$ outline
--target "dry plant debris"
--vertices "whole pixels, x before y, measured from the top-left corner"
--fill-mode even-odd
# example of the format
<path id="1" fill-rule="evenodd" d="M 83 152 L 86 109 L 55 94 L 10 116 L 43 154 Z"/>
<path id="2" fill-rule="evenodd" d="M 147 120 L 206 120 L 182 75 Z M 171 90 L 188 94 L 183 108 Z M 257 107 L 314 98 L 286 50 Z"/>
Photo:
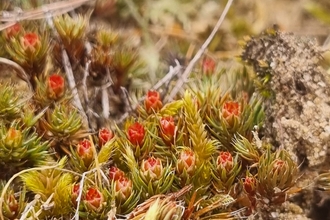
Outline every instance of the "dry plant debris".
<path id="1" fill-rule="evenodd" d="M 156 219 L 307 219 L 308 214 L 316 219 L 315 211 L 327 205 L 330 179 L 329 173 L 314 169 L 328 169 L 329 111 L 329 77 L 319 65 L 322 51 L 313 40 L 270 28 L 258 36 L 245 38 L 239 62 L 228 55 L 225 60 L 217 58 L 210 51 L 220 45 L 221 25 L 236 24 L 238 18 L 232 18 L 234 1 L 230 0 L 222 7 L 222 12 L 212 30 L 197 47 L 184 41 L 188 39 L 196 40 L 198 34 L 189 38 L 184 34 L 189 27 L 181 25 L 198 12 L 188 1 L 159 1 L 148 5 L 145 1 L 80 0 L 39 2 L 32 0 L 22 3 L 6 0 L 0 7 L 0 53 L 1 73 L 12 76 L 13 83 L 0 82 L 0 163 L 3 169 L 0 173 L 0 219 Z M 132 25 L 128 30 L 107 24 L 99 25 L 98 20 L 116 15 Z M 215 3 L 195 0 L 194 4 L 201 7 L 201 12 L 214 19 L 209 13 Z M 158 38 L 161 32 L 155 24 L 166 25 L 167 35 Z M 170 55 L 170 64 L 160 61 L 163 52 Z M 164 19 L 160 21 L 155 12 L 148 9 L 160 10 Z M 169 41 L 173 46 L 170 53 L 163 49 Z M 307 205 L 300 202 L 299 196 L 309 198 Z M 24 82 L 26 87 L 17 87 L 16 81 Z M 240 29 L 236 26 L 233 30 L 239 35 Z M 159 40 L 154 48 L 155 39 Z M 304 173 L 311 174 L 309 179 Z"/>

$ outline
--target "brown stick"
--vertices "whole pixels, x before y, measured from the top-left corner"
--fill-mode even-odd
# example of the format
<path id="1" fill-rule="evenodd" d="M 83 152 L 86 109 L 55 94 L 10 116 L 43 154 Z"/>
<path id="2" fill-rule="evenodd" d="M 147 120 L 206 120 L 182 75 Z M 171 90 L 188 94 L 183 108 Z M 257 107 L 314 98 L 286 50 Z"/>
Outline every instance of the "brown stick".
<path id="1" fill-rule="evenodd" d="M 172 101 L 187 80 L 193 68 L 197 62 L 201 57 L 211 42 L 215 35 L 219 29 L 227 14 L 233 1 L 234 0 L 228 0 L 228 1 L 223 11 L 214 28 L 209 36 L 196 54 L 193 58 L 189 63 L 187 67 L 183 73 L 181 78 L 180 78 L 168 97 L 165 99 L 165 103 L 166 102 Z"/>

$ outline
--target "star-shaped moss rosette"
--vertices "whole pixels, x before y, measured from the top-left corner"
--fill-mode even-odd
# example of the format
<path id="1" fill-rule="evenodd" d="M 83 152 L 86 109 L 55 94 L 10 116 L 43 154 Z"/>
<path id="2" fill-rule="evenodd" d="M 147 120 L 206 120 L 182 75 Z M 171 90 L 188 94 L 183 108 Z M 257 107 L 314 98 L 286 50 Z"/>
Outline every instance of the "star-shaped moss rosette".
<path id="1" fill-rule="evenodd" d="M 131 172 L 132 180 L 134 185 L 141 193 L 141 198 L 146 199 L 157 194 L 163 194 L 169 192 L 172 186 L 174 178 L 173 172 L 171 166 L 168 162 L 164 162 L 160 159 L 152 156 L 148 157 L 140 162 L 139 163 L 135 160 L 133 152 L 128 146 L 124 155 L 126 162 L 127 166 Z"/>
<path id="2" fill-rule="evenodd" d="M 127 215 L 127 219 L 132 220 L 136 220 L 148 217 L 152 219 L 157 219 L 161 218 L 162 219 L 190 219 L 193 215 L 195 210 L 193 209 L 198 206 L 193 207 L 195 203 L 187 209 L 186 210 L 183 206 L 184 201 L 182 199 L 185 194 L 191 191 L 192 187 L 191 185 L 188 185 L 175 192 L 166 194 L 159 194 L 151 197 L 143 202 L 138 206 L 129 214 Z"/>
<path id="3" fill-rule="evenodd" d="M 182 137 L 179 138 L 180 144 L 176 143 L 176 149 L 180 151 L 180 146 L 186 146 L 190 148 L 195 156 L 195 162 L 197 168 L 193 175 L 188 177 L 187 175 L 181 174 L 182 176 L 178 175 L 178 179 L 176 179 L 177 185 L 172 186 L 175 187 L 182 188 L 184 185 L 181 184 L 192 184 L 194 190 L 198 191 L 198 198 L 204 194 L 207 190 L 211 182 L 211 172 L 212 166 L 210 160 L 212 156 L 216 151 L 218 147 L 216 141 L 209 138 L 201 117 L 198 112 L 196 103 L 193 98 L 191 93 L 187 91 L 182 99 L 183 105 L 182 111 L 179 115 L 178 129 L 177 132 L 182 133 Z M 175 159 L 176 167 L 180 161 L 180 157 Z M 192 196 L 188 193 L 188 197 Z"/>
<path id="4" fill-rule="evenodd" d="M 147 122 L 149 121 L 136 120 L 132 118 L 127 120 L 124 126 L 124 129 L 122 130 L 118 128 L 117 130 L 119 135 L 118 142 L 118 146 L 119 150 L 117 153 L 117 160 L 119 156 L 120 158 L 122 153 L 126 152 L 126 148 L 129 147 L 132 149 L 136 159 L 140 161 L 147 157 L 154 148 L 154 140 L 152 134 L 157 131 L 155 123 Z"/>
<path id="5" fill-rule="evenodd" d="M 42 137 L 37 135 L 33 128 L 21 126 L 19 122 L 15 121 L 9 126 L 1 125 L 0 128 L 0 133 L 2 138 L 0 141 L 0 152 L 1 166 L 4 167 L 4 173 L 0 172 L 1 173 L 0 178 L 4 179 L 23 169 L 40 165 L 45 165 L 50 158 L 50 155 L 48 151 L 49 147 L 49 142 L 41 141 Z"/>
<path id="6" fill-rule="evenodd" d="M 151 72 L 150 79 L 157 80 L 158 72 L 154 76 L 154 68 L 141 69 L 138 52 L 145 53 L 144 48 L 136 48 L 145 34 L 135 33 L 138 39 L 134 47 L 120 32 L 99 26 L 96 11 L 86 16 L 76 14 L 91 6 L 86 0 L 86 5 L 72 13 L 58 16 L 57 12 L 50 11 L 54 17 L 46 23 L 35 21 L 31 25 L 38 24 L 45 33 L 46 39 L 37 31 L 17 25 L 2 34 L 8 44 L 24 37 L 26 50 L 38 53 L 37 49 L 45 39 L 52 53 L 46 53 L 47 66 L 40 59 L 40 69 L 32 74 L 26 70 L 34 88 L 34 97 L 27 102 L 15 98 L 11 103 L 12 92 L 4 92 L 3 108 L 0 100 L 0 116 L 3 127 L 2 135 L 7 148 L 5 155 L 25 153 L 21 143 L 33 136 L 47 141 L 47 158 L 39 154 L 37 159 L 58 158 L 59 162 L 50 162 L 55 166 L 49 167 L 36 163 L 20 177 L 29 192 L 21 196 L 27 207 L 23 216 L 16 209 L 18 200 L 17 185 L 0 202 L 4 205 L 0 211 L 8 218 L 107 219 L 228 219 L 236 219 L 242 213 L 249 215 L 260 207 L 283 203 L 293 183 L 287 173 L 295 174 L 294 163 L 280 153 L 267 151 L 255 143 L 257 134 L 252 133 L 254 126 L 260 126 L 263 118 L 262 101 L 255 92 L 253 79 L 247 69 L 231 70 L 220 69 L 216 59 L 206 57 L 190 76 L 188 88 L 178 100 L 165 103 L 162 98 L 180 78 L 178 74 L 153 91 L 146 77 L 147 72 Z M 135 112 L 128 112 L 132 100 L 138 100 L 144 93 L 145 98 Z M 64 4 L 70 5 L 81 1 L 58 2 L 54 7 Z M 8 165 L 8 179 L 20 169 L 11 170 Z M 319 184 L 327 188 L 327 178 Z M 184 62 L 169 71 L 184 67 Z M 26 12 L 43 12 L 44 8 Z M 26 128 L 28 138 L 21 137 Z M 20 165 L 25 161 L 15 160 L 15 164 Z M 17 120 L 18 126 L 13 126 L 12 120 Z M 152 29 L 152 39 L 156 35 Z M 27 0 L 27 5 L 34 4 Z M 27 20 L 26 27 L 31 27 Z M 5 51 L 6 56 L 11 54 Z"/>
<path id="7" fill-rule="evenodd" d="M 23 80 L 29 80 L 35 90 L 36 88 L 35 76 L 37 79 L 43 72 L 46 65 L 47 55 L 48 51 L 50 48 L 49 40 L 49 36 L 46 32 L 43 36 L 37 31 L 23 31 L 23 33 L 9 39 L 11 40 L 7 43 L 5 48 L 9 55 L 11 59 L 18 63 L 25 71 L 27 73 L 28 79 L 23 78 Z"/>
<path id="8" fill-rule="evenodd" d="M 70 155 L 69 151 L 70 145 L 77 143 L 79 139 L 86 138 L 90 133 L 85 127 L 83 122 L 83 118 L 78 110 L 70 103 L 64 102 L 54 104 L 54 108 L 47 108 L 44 115 L 40 119 L 37 125 L 38 132 L 42 134 L 44 138 L 51 141 L 52 146 L 56 153 L 60 155 L 63 153 Z"/>
<path id="9" fill-rule="evenodd" d="M 0 103 L 0 118 L 3 123 L 11 123 L 11 121 L 20 117 L 21 113 L 21 109 L 24 104 L 25 104 L 15 93 L 13 85 L 7 84 L 0 84 L 0 98 L 1 96 Z"/>
<path id="10" fill-rule="evenodd" d="M 71 154 L 70 159 L 70 165 L 72 169 L 80 173 L 86 172 L 92 168 L 92 166 L 91 166 L 93 162 L 95 157 L 93 147 L 93 143 L 88 139 L 87 138 L 80 140 L 75 146 L 71 146 L 70 153 Z"/>
<path id="11" fill-rule="evenodd" d="M 69 186 L 70 190 L 69 196 L 71 201 L 69 202 L 72 206 L 71 215 L 66 217 L 71 219 L 73 215 L 80 219 L 106 219 L 108 215 L 116 215 L 115 205 L 116 207 L 114 191 L 112 193 L 112 188 L 106 183 L 99 185 L 89 178 L 86 178 L 86 180 L 82 182 L 70 184 Z"/>
<path id="12" fill-rule="evenodd" d="M 152 113 L 157 112 L 163 107 L 163 104 L 161 100 L 159 92 L 150 90 L 147 93 L 147 95 L 144 104 L 145 109 L 148 115 Z"/>
<path id="13" fill-rule="evenodd" d="M 62 44 L 68 55 L 70 59 L 72 63 L 77 63 L 82 59 L 85 52 L 85 41 L 87 29 L 89 22 L 88 16 L 84 16 L 80 15 L 74 17 L 70 17 L 67 13 L 66 15 L 59 16 L 54 19 L 54 25 L 60 38 L 61 39 L 56 41 L 54 49 L 54 55 L 58 62 L 62 63 Z"/>
<path id="14" fill-rule="evenodd" d="M 86 184 L 88 185 L 84 185 L 81 203 L 81 207 L 79 207 L 79 218 L 88 219 L 105 219 L 107 215 L 110 211 L 112 208 L 112 202 L 113 200 L 111 191 L 105 187 L 101 186 L 98 186 L 94 184 Z"/>
<path id="15" fill-rule="evenodd" d="M 210 116 L 206 116 L 206 122 L 208 125 L 211 133 L 214 137 L 218 139 L 223 146 L 229 150 L 234 150 L 232 145 L 235 135 L 239 134 L 250 140 L 253 138 L 252 131 L 255 126 L 259 127 L 262 120 L 263 114 L 262 109 L 261 102 L 253 100 L 251 100 L 251 104 L 246 103 L 244 100 L 238 100 L 240 101 L 233 100 L 227 97 L 219 109 L 212 108 L 213 112 Z"/>
<path id="16" fill-rule="evenodd" d="M 11 185 L 7 188 L 3 198 L 2 207 L 2 213 L 5 219 L 14 219 L 19 218 L 24 210 L 25 206 L 26 206 L 25 195 L 26 191 L 24 186 L 19 192 L 15 192 L 14 188 L 12 187 L 15 185 Z M 1 195 L 2 193 L 5 188 L 6 182 L 4 181 L 0 181 L 0 191 Z"/>
<path id="17" fill-rule="evenodd" d="M 194 151 L 190 148 L 188 148 L 186 147 L 179 150 L 179 154 L 178 158 L 176 162 L 176 175 L 180 176 L 178 177 L 183 176 L 179 179 L 183 179 L 181 181 L 187 180 L 195 173 L 197 169 L 196 162 L 196 155 Z M 188 185 L 185 181 L 183 185 Z"/>
<path id="18" fill-rule="evenodd" d="M 330 192 L 330 174 L 329 172 L 325 172 L 320 174 L 319 174 L 315 181 L 315 185 L 316 189 L 328 192 Z"/>
<path id="19" fill-rule="evenodd" d="M 133 182 L 128 175 L 127 175 L 122 171 L 118 168 L 113 166 L 109 168 L 109 179 L 111 182 L 111 186 L 112 192 L 114 192 L 115 201 L 117 208 L 117 213 L 120 214 L 127 214 L 133 210 L 141 199 L 140 197 L 141 191 L 137 190 L 133 188 Z"/>
<path id="20" fill-rule="evenodd" d="M 36 80 L 37 87 L 36 92 L 33 98 L 34 102 L 40 107 L 43 108 L 49 106 L 50 106 L 56 102 L 68 102 L 71 97 L 67 92 L 66 81 L 62 74 L 56 73 L 52 73 L 45 77 L 43 76 Z"/>
<path id="21" fill-rule="evenodd" d="M 231 151 L 233 150 L 232 143 L 235 135 L 239 134 L 251 141 L 252 137 L 252 131 L 255 126 L 261 126 L 264 116 L 262 104 L 262 100 L 256 95 L 250 97 L 253 91 L 253 81 L 249 78 L 248 73 L 243 70 L 234 72 L 232 71 L 228 72 L 223 71 L 209 76 L 204 76 L 198 81 L 190 84 L 190 89 L 192 93 L 196 95 L 198 109 L 203 120 L 213 137 L 220 141 L 223 147 Z M 234 79 L 226 79 L 230 78 L 229 74 L 233 75 Z M 225 82 L 233 86 L 232 87 L 228 86 Z"/>
<path id="22" fill-rule="evenodd" d="M 69 214 L 72 210 L 71 203 L 71 185 L 73 182 L 73 175 L 62 170 L 60 170 L 64 168 L 67 158 L 63 157 L 58 163 L 49 164 L 53 166 L 42 169 L 36 170 L 31 170 L 25 173 L 20 176 L 22 180 L 26 186 L 27 190 L 31 192 L 35 195 L 39 195 L 42 202 L 50 204 L 45 210 L 41 204 L 35 206 L 35 211 L 40 212 L 38 218 L 45 218 L 50 215 L 53 216 L 65 216 Z M 32 212 L 32 210 L 29 211 Z"/>
<path id="23" fill-rule="evenodd" d="M 287 151 L 283 150 L 279 150 L 273 153 L 268 149 L 260 158 L 258 165 L 257 181 L 256 188 L 258 201 L 263 204 L 265 204 L 265 208 L 266 207 L 271 204 L 276 205 L 282 204 L 286 200 L 288 191 L 294 186 L 296 181 L 298 177 L 298 168 L 295 162 L 291 158 Z"/>
<path id="24" fill-rule="evenodd" d="M 9 55 L 6 50 L 5 47 L 6 44 L 4 44 L 10 40 L 10 38 L 15 37 L 20 34 L 21 34 L 24 29 L 23 28 L 21 24 L 17 22 L 13 25 L 7 28 L 0 33 L 0 52 L 0 56 L 3 57 L 8 57 Z"/>
<path id="25" fill-rule="evenodd" d="M 246 196 L 247 197 L 243 196 L 241 201 L 240 203 L 244 204 L 245 208 L 246 206 L 247 208 L 246 212 L 248 216 L 249 215 L 255 211 L 257 207 L 257 199 L 256 195 L 257 191 L 257 180 L 256 175 L 251 174 L 249 170 L 247 170 L 245 175 L 246 176 L 241 179 L 240 178 L 240 183 L 244 192 L 244 193 Z"/>
<path id="26" fill-rule="evenodd" d="M 114 138 L 114 134 L 112 130 L 108 128 L 104 127 L 100 129 L 99 128 L 98 135 L 98 145 L 100 148 L 107 143 L 113 138 Z"/>
<path id="27" fill-rule="evenodd" d="M 225 192 L 229 193 L 232 190 L 234 190 L 236 179 L 239 174 L 241 170 L 241 165 L 239 161 L 238 160 L 238 156 L 234 157 L 233 157 L 231 153 L 227 151 L 220 151 L 219 154 L 213 162 L 212 177 L 213 177 L 212 184 L 216 191 L 217 192 Z"/>
<path id="28" fill-rule="evenodd" d="M 240 157 L 247 162 L 252 165 L 258 162 L 262 153 L 262 150 L 264 149 L 259 149 L 256 143 L 255 142 L 251 142 L 246 138 L 239 134 L 234 138 L 233 145 L 235 149 L 235 150 Z"/>
<path id="29" fill-rule="evenodd" d="M 67 138 L 77 133 L 81 129 L 83 125 L 81 116 L 78 111 L 75 107 L 66 105 L 65 103 L 61 103 L 56 105 L 54 109 L 48 109 L 45 114 L 44 118 L 42 118 L 40 126 L 47 132 L 45 135 L 50 137 Z"/>
<path id="30" fill-rule="evenodd" d="M 197 198 L 199 198 L 208 191 L 211 184 L 211 179 L 210 164 L 206 162 L 202 163 L 198 159 L 197 153 L 190 148 L 186 147 L 181 147 L 183 148 L 178 148 L 177 158 L 174 158 L 173 160 L 175 164 L 175 176 L 174 183 L 172 187 L 172 191 L 177 191 L 184 187 L 188 185 L 192 186 L 194 190 L 193 192 L 196 193 Z M 192 196 L 192 192 L 185 195 L 185 200 L 189 202 Z"/>
<path id="31" fill-rule="evenodd" d="M 107 70 L 112 67 L 114 52 L 116 47 L 118 47 L 119 39 L 120 38 L 119 33 L 112 29 L 108 30 L 103 29 L 99 29 L 97 30 L 96 31 L 95 37 L 96 45 L 92 48 L 91 55 L 91 69 L 93 73 L 92 75 L 95 80 L 106 79 L 107 77 Z"/>
<path id="32" fill-rule="evenodd" d="M 79 173 L 82 173 L 90 171 L 96 168 L 96 162 L 95 158 L 97 158 L 98 164 L 105 164 L 109 162 L 112 158 L 117 149 L 116 142 L 116 138 L 113 138 L 106 143 L 102 147 L 98 147 L 93 143 L 92 139 L 86 138 L 82 138 L 77 143 L 70 146 L 70 154 L 69 165 L 71 169 Z M 99 149 L 94 151 L 93 147 Z"/>
<path id="33" fill-rule="evenodd" d="M 9 40 L 10 38 L 14 37 L 20 33 L 22 30 L 23 32 L 23 28 L 20 23 L 19 24 L 18 22 L 13 25 L 9 27 L 2 32 L 2 36 L 5 40 Z"/>
<path id="34" fill-rule="evenodd" d="M 123 83 L 125 79 L 121 77 L 127 76 L 127 72 L 138 60 L 136 51 L 131 48 L 126 48 L 124 47 L 120 49 L 115 51 L 113 58 L 112 66 L 116 73 L 117 79 L 120 83 L 118 83 L 118 85 L 122 85 L 125 83 Z"/>
<path id="35" fill-rule="evenodd" d="M 175 143 L 175 139 L 177 138 L 177 130 L 175 122 L 174 117 L 170 116 L 164 116 L 159 119 L 159 135 L 162 139 L 165 145 L 170 146 Z"/>

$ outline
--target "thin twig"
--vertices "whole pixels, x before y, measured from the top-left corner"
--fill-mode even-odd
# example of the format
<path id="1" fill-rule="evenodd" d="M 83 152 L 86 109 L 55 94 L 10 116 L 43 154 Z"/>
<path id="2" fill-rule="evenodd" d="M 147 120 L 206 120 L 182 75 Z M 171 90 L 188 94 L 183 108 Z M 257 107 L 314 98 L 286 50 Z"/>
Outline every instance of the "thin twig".
<path id="1" fill-rule="evenodd" d="M 59 166 L 58 164 L 56 165 L 50 166 L 38 167 L 26 169 L 19 172 L 13 175 L 8 181 L 2 190 L 2 191 L 0 199 L 0 219 L 3 220 L 4 220 L 3 212 L 2 207 L 4 201 L 4 197 L 10 185 L 16 178 L 24 173 L 32 171 L 40 171 L 48 169 L 53 169 Z"/>
<path id="2" fill-rule="evenodd" d="M 82 176 L 82 177 L 79 184 L 79 192 L 76 200 L 77 202 L 76 211 L 74 217 L 70 220 L 76 219 L 74 220 L 79 220 L 79 211 L 80 203 L 82 196 L 83 188 L 84 180 L 87 174 L 94 172 L 95 171 L 94 169 L 83 173 Z"/>
<path id="3" fill-rule="evenodd" d="M 220 17 L 211 33 L 202 46 L 193 58 L 189 63 L 187 67 L 183 73 L 181 78 L 180 78 L 168 97 L 167 98 L 164 102 L 172 101 L 187 80 L 193 68 L 197 62 L 201 57 L 211 42 L 215 35 L 219 29 L 227 14 L 232 4 L 233 0 L 228 0 L 228 1 Z"/>
<path id="4" fill-rule="evenodd" d="M 8 11 L 1 16 L 0 17 L 0 21 L 5 22 L 15 22 L 25 20 L 34 20 L 41 19 L 46 17 L 47 12 L 51 11 L 53 15 L 58 15 L 57 11 L 60 10 L 61 14 L 65 13 L 84 4 L 85 3 L 91 1 L 96 1 L 94 0 L 72 0 L 68 1 L 64 1 L 45 4 L 42 6 L 35 9 L 31 9 L 23 11 L 17 12 L 8 12 Z M 45 14 L 45 10 L 47 11 Z"/>
<path id="5" fill-rule="evenodd" d="M 73 102 L 75 106 L 79 109 L 85 120 L 87 120 L 87 116 L 83 108 L 82 104 L 80 100 L 78 91 L 76 85 L 72 69 L 69 59 L 68 55 L 62 45 L 62 61 L 64 65 L 64 67 L 69 84 L 69 86 L 72 92 L 73 96 Z"/>
<path id="6" fill-rule="evenodd" d="M 110 86 L 113 85 L 113 81 L 112 81 L 110 72 L 109 68 L 106 68 L 106 74 L 107 82 L 108 86 L 103 86 L 101 87 L 102 97 L 102 101 L 103 117 L 107 120 L 109 119 L 110 113 L 109 95 L 107 91 Z"/>
<path id="7" fill-rule="evenodd" d="M 16 24 L 18 22 L 14 21 L 16 22 L 6 22 L 5 24 L 1 24 L 0 27 L 0 31 L 4 30 Z"/>
<path id="8" fill-rule="evenodd" d="M 158 90 L 160 87 L 168 82 L 181 71 L 182 66 L 180 64 L 178 60 L 175 60 L 176 66 L 174 67 L 170 66 L 169 68 L 170 68 L 169 72 L 160 80 L 152 87 L 152 90 Z"/>
<path id="9" fill-rule="evenodd" d="M 43 203 L 37 213 L 38 213 L 38 217 L 43 211 L 51 210 L 50 209 L 54 207 L 54 201 L 52 201 L 53 197 L 54 197 L 54 193 L 52 193 L 44 203 L 43 201 Z"/>
<path id="10" fill-rule="evenodd" d="M 101 91 L 102 108 L 103 112 L 103 117 L 106 121 L 107 120 L 109 119 L 110 111 L 109 102 L 109 98 L 108 93 L 106 88 L 102 88 Z"/>
<path id="11" fill-rule="evenodd" d="M 51 12 L 52 16 L 55 16 L 63 14 L 73 10 L 78 7 L 88 2 L 93 2 L 96 0 L 72 0 L 68 1 L 64 1 L 51 3 L 43 5 L 43 6 L 36 9 L 33 9 L 20 12 L 12 13 L 8 12 L 3 14 L 0 18 L 0 22 L 6 22 L 5 24 L 1 24 L 0 27 L 0 31 L 10 27 L 17 23 L 18 21 L 29 20 L 36 20 L 46 18 L 48 13 Z"/>
<path id="12" fill-rule="evenodd" d="M 82 81 L 82 88 L 83 92 L 86 106 L 87 105 L 89 101 L 88 95 L 87 84 L 87 77 L 89 76 L 89 72 L 91 61 L 89 58 L 88 60 L 85 64 L 84 75 Z M 88 48 L 86 45 L 86 49 Z"/>
<path id="13" fill-rule="evenodd" d="M 99 163 L 96 167 L 91 170 L 87 171 L 82 174 L 82 177 L 79 184 L 79 192 L 76 201 L 77 203 L 76 210 L 75 214 L 71 220 L 76 219 L 74 220 L 79 220 L 79 209 L 80 203 L 82 199 L 82 195 L 84 182 L 87 174 L 92 173 L 96 171 L 97 171 L 99 177 L 98 181 L 102 181 L 100 179 L 101 175 L 105 180 L 106 178 L 107 183 L 109 183 L 106 176 L 105 175 L 101 170 L 100 168 L 100 164 Z M 97 160 L 96 160 L 94 161 L 99 161 Z"/>
<path id="14" fill-rule="evenodd" d="M 27 216 L 30 212 L 36 205 L 36 203 L 40 200 L 41 196 L 38 194 L 36 194 L 33 200 L 27 204 L 26 205 L 24 210 L 21 215 L 20 220 L 26 220 L 27 218 Z"/>
<path id="15" fill-rule="evenodd" d="M 95 167 L 96 169 L 98 181 L 98 186 L 101 186 L 102 184 L 102 178 L 100 164 L 98 158 L 98 156 L 95 145 L 94 144 L 93 140 L 91 136 L 89 136 L 89 139 L 91 143 L 94 156 Z"/>
<path id="16" fill-rule="evenodd" d="M 150 89 L 154 90 L 157 90 L 162 86 L 168 82 L 181 71 L 182 67 L 178 61 L 179 60 L 175 60 L 176 66 L 174 67 L 170 66 L 169 68 L 169 72 L 160 80 Z M 129 115 L 131 112 L 132 111 L 127 111 L 129 112 L 124 113 L 120 119 L 119 118 L 118 123 L 122 123 Z M 134 105 L 132 109 L 134 110 L 138 107 L 139 103 L 143 102 L 144 99 L 145 101 L 146 96 L 144 96 L 139 99 L 137 104 Z"/>
<path id="17" fill-rule="evenodd" d="M 28 85 L 29 88 L 32 92 L 33 90 L 33 88 L 30 82 L 30 77 L 29 77 L 21 66 L 13 61 L 6 58 L 0 57 L 0 63 L 3 63 L 11 66 L 18 71 L 19 71 L 19 78 L 23 79 Z"/>
<path id="18" fill-rule="evenodd" d="M 132 106 L 132 103 L 131 103 L 129 94 L 126 88 L 122 86 L 120 88 L 122 92 L 125 97 L 124 102 L 125 100 L 125 106 L 129 106 L 130 108 L 129 112 L 130 111 L 131 112 L 135 111 L 134 110 Z"/>
<path id="19" fill-rule="evenodd" d="M 71 64 L 67 53 L 63 45 L 61 43 L 62 60 L 67 78 L 69 86 L 72 92 L 73 96 L 73 103 L 75 106 L 80 112 L 80 113 L 85 121 L 86 122 L 88 122 L 88 118 L 85 112 L 80 99 L 79 94 L 77 89 L 73 72 Z M 58 38 L 61 42 L 61 38 L 58 33 L 53 22 L 52 18 L 52 14 L 48 11 L 45 15 L 46 20 L 48 24 L 51 28 L 54 33 L 54 35 L 58 36 Z M 88 123 L 84 123 L 87 124 L 88 126 Z"/>

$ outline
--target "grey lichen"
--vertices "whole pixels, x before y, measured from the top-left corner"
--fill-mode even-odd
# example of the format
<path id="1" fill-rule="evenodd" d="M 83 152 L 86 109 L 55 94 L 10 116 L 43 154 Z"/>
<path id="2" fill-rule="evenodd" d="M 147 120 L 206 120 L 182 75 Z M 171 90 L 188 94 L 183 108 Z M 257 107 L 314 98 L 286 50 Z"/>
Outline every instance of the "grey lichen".
<path id="1" fill-rule="evenodd" d="M 277 147 L 282 147 L 291 153 L 294 158 L 299 162 L 307 162 L 308 166 L 312 167 L 324 164 L 330 144 L 329 140 L 330 136 L 330 125 L 329 121 L 330 115 L 330 82 L 329 77 L 324 70 L 317 65 L 320 58 L 320 51 L 315 41 L 304 37 L 298 37 L 291 34 L 285 33 L 275 30 L 271 30 L 266 32 L 255 38 L 249 39 L 246 44 L 242 55 L 242 59 L 253 66 L 258 78 L 260 89 L 272 94 L 265 102 L 266 111 L 265 136 Z"/>

